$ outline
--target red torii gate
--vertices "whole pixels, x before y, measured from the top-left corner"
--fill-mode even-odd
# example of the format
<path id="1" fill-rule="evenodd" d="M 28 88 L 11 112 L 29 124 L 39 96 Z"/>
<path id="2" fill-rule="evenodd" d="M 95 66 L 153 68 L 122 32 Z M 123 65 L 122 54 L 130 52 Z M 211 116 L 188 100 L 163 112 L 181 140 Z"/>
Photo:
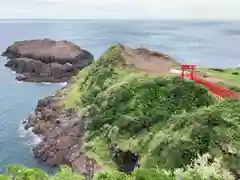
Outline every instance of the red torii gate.
<path id="1" fill-rule="evenodd" d="M 185 74 L 185 70 L 191 70 L 190 75 L 190 79 L 193 80 L 194 80 L 194 79 L 196 76 L 195 77 L 196 73 L 196 65 L 189 65 L 183 64 L 182 66 L 181 64 L 182 73 L 181 71 L 181 76 L 183 76 L 184 78 Z"/>
<path id="2" fill-rule="evenodd" d="M 231 98 L 235 97 L 237 100 L 237 96 L 240 95 L 235 92 L 232 91 L 224 87 L 220 86 L 216 84 L 200 78 L 196 76 L 196 65 L 188 65 L 185 64 L 181 65 L 182 72 L 181 70 L 181 75 L 183 78 L 191 76 L 190 77 L 190 79 L 195 81 L 196 83 L 201 84 L 215 95 L 222 98 L 231 97 Z M 191 72 L 185 76 L 185 70 L 191 70 Z"/>

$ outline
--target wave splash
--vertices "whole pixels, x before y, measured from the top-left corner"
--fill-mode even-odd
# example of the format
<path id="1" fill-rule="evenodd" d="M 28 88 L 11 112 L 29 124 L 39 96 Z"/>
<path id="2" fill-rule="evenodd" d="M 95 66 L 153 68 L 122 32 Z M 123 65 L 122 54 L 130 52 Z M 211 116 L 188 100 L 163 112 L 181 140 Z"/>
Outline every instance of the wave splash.
<path id="1" fill-rule="evenodd" d="M 26 141 L 25 140 L 25 145 L 30 146 L 34 146 L 42 142 L 42 139 L 37 135 L 36 135 L 32 132 L 32 128 L 29 128 L 29 130 L 25 130 L 24 125 L 25 124 L 21 124 L 19 127 L 19 129 L 20 137 L 25 139 Z"/>

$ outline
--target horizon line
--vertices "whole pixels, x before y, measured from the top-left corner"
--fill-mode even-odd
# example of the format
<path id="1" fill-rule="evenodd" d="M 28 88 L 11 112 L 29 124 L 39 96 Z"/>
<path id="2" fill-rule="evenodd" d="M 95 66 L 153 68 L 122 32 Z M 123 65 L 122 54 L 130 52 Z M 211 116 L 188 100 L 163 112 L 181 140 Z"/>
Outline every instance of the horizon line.
<path id="1" fill-rule="evenodd" d="M 219 22 L 226 21 L 240 21 L 240 19 L 208 19 L 194 18 L 190 19 L 186 18 L 178 18 L 180 19 L 174 18 L 140 18 L 16 18 L 18 17 L 14 18 L 11 17 L 7 18 L 1 18 L 0 16 L 0 20 L 138 20 L 155 21 L 216 21 L 214 22 L 219 21 Z"/>

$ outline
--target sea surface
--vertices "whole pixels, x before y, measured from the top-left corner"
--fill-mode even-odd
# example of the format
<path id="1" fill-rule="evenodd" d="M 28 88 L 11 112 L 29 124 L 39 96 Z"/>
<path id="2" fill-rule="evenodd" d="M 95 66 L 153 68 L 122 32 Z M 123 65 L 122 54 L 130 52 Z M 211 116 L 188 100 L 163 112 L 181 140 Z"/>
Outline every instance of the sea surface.
<path id="1" fill-rule="evenodd" d="M 69 40 L 92 52 L 97 59 L 112 44 L 120 43 L 135 47 L 144 47 L 167 53 L 182 63 L 191 63 L 195 64 L 199 67 L 217 67 L 221 68 L 228 67 L 235 67 L 240 65 L 240 22 L 228 22 L 188 21 L 167 21 L 111 20 L 0 20 L 0 53 L 4 51 L 7 47 L 15 41 L 22 40 L 40 38 L 50 38 L 58 40 Z M 0 56 L 0 171 L 4 170 L 8 164 L 22 164 L 29 167 L 40 167 L 51 173 L 53 170 L 38 163 L 33 157 L 31 150 L 33 146 L 39 142 L 39 139 L 30 132 L 25 132 L 21 123 L 34 109 L 39 99 L 52 94 L 64 84 L 23 83 L 15 80 L 15 74 L 4 66 L 7 60 Z"/>

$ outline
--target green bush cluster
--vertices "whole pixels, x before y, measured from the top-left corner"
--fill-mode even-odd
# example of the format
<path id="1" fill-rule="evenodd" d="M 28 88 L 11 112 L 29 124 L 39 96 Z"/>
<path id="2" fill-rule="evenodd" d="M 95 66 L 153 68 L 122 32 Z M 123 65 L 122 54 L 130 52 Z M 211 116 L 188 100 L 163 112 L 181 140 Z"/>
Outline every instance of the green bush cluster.
<path id="1" fill-rule="evenodd" d="M 74 84 L 74 88 L 69 91 L 66 102 L 76 101 L 70 104 L 75 104 L 74 108 L 80 109 L 82 115 L 86 116 L 87 140 L 85 147 L 89 154 L 99 161 L 104 161 L 99 164 L 112 166 L 111 159 L 107 151 L 109 144 L 117 144 L 121 150 L 134 152 L 141 156 L 140 165 L 145 168 L 153 168 L 158 167 L 170 170 L 187 166 L 195 158 L 200 154 L 208 153 L 217 157 L 223 157 L 223 161 L 225 165 L 232 169 L 239 167 L 239 120 L 240 116 L 239 111 L 240 104 L 234 101 L 224 102 L 219 104 L 208 94 L 207 90 L 191 81 L 187 81 L 179 77 L 169 76 L 151 75 L 140 71 L 130 66 L 126 66 L 117 45 L 113 46 L 97 61 L 92 65 L 84 73 L 80 72 L 78 78 Z M 223 150 L 226 146 L 234 151 L 232 154 Z M 78 94 L 78 96 L 72 96 L 73 92 Z"/>
<path id="2" fill-rule="evenodd" d="M 66 166 L 62 167 L 60 172 L 59 172 L 53 176 L 49 176 L 48 174 L 41 170 L 36 168 L 28 168 L 18 165 L 9 165 L 8 169 L 7 170 L 7 174 L 1 174 L 0 176 L 0 180 L 82 180 L 86 179 L 82 176 L 73 172 L 72 172 L 71 168 L 70 168 Z"/>
<path id="3" fill-rule="evenodd" d="M 188 111 L 196 109 L 202 106 L 206 106 L 212 104 L 213 100 L 204 88 L 197 86 L 192 82 L 188 82 L 179 77 L 173 77 L 165 78 L 157 76 L 152 76 L 127 67 L 123 68 L 122 59 L 119 55 L 116 47 L 113 47 L 95 64 L 79 86 L 79 91 L 82 91 L 79 103 L 84 107 L 88 108 L 87 114 L 88 118 L 88 130 L 93 131 L 97 131 L 106 124 L 118 127 L 121 133 L 127 133 L 131 136 L 145 128 L 148 128 L 157 122 L 161 121 L 164 123 L 171 115 L 180 113 L 184 111 Z"/>
<path id="4" fill-rule="evenodd" d="M 225 70 L 220 68 L 210 68 L 211 70 L 219 72 L 225 72 Z"/>
<path id="5" fill-rule="evenodd" d="M 84 94 L 85 105 L 88 106 L 88 130 L 95 131 L 107 124 L 118 127 L 121 133 L 127 133 L 131 136 L 141 131 L 150 127 L 155 123 L 160 122 L 165 123 L 170 116 L 174 114 L 178 114 L 184 111 L 190 111 L 205 105 L 209 105 L 212 103 L 212 99 L 208 95 L 205 89 L 195 86 L 193 82 L 187 82 L 179 78 L 166 78 L 144 77 L 138 76 L 126 82 L 119 82 L 119 83 L 109 87 L 104 92 L 101 87 L 96 85 L 89 89 L 88 93 Z M 192 91 L 188 91 L 190 87 Z"/>
<path id="6" fill-rule="evenodd" d="M 232 75 L 240 75 L 240 73 L 238 72 L 232 72 Z"/>
<path id="7" fill-rule="evenodd" d="M 202 155 L 204 156 L 199 156 L 191 165 L 187 166 L 183 169 L 175 169 L 174 171 L 170 171 L 162 169 L 157 168 L 151 169 L 142 169 L 144 168 L 137 169 L 131 174 L 126 174 L 122 172 L 116 171 L 109 171 L 97 173 L 93 176 L 92 180 L 234 180 L 233 175 L 229 171 L 222 167 L 220 163 L 221 159 L 217 159 L 210 164 L 209 165 L 208 160 L 212 157 L 208 154 Z M 4 175 L 0 175 L 0 180 L 12 180 L 10 179 L 19 180 L 85 180 L 90 179 L 75 173 L 69 168 L 65 166 L 57 173 L 53 176 L 49 176 L 41 170 L 37 169 L 26 168 L 21 166 L 8 166 L 8 173 Z"/>
<path id="8" fill-rule="evenodd" d="M 191 163 L 192 159 L 197 157 L 198 154 L 210 153 L 213 157 L 222 157 L 226 167 L 237 170 L 236 169 L 240 167 L 240 109 L 240 101 L 224 101 L 222 103 L 202 108 L 195 112 L 182 113 L 182 114 L 174 116 L 168 120 L 168 124 L 162 128 L 160 124 L 159 131 L 153 137 L 149 144 L 148 153 L 145 158 L 145 167 L 153 167 L 157 165 L 163 168 L 171 169 L 172 168 L 178 168 Z"/>

